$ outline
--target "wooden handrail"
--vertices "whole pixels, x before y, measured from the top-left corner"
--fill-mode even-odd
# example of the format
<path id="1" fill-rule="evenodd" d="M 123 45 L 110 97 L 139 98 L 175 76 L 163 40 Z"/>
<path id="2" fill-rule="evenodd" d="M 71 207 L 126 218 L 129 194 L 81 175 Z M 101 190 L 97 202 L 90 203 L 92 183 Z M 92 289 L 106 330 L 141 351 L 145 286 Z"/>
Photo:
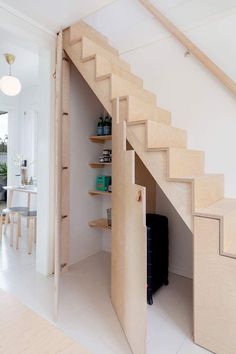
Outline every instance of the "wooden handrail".
<path id="1" fill-rule="evenodd" d="M 208 70 L 216 76 L 218 80 L 219 80 L 236 96 L 236 83 L 222 70 L 203 52 L 190 40 L 170 21 L 152 4 L 147 0 L 138 0 L 174 37 L 175 37 L 186 47 L 188 51 L 194 55 Z"/>

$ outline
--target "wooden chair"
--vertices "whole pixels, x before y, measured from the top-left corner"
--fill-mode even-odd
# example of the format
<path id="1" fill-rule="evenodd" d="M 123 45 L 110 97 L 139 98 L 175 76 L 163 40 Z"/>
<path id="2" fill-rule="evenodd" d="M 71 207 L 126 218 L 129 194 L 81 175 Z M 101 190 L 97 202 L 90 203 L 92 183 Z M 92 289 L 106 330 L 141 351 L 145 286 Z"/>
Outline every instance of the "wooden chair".
<path id="1" fill-rule="evenodd" d="M 0 244 L 2 241 L 2 227 L 3 225 L 4 215 L 2 211 L 0 213 Z"/>
<path id="2" fill-rule="evenodd" d="M 20 212 L 20 217 L 28 219 L 27 220 L 27 225 L 29 225 L 28 230 L 28 236 L 27 234 L 28 242 L 28 254 L 31 254 L 32 252 L 33 239 L 35 243 L 36 241 L 36 230 L 37 224 L 36 226 L 37 220 L 37 211 L 29 211 L 29 210 L 25 212 Z M 17 232 L 16 239 L 16 248 L 20 247 L 19 246 L 19 235 Z"/>
<path id="3" fill-rule="evenodd" d="M 18 240 L 20 235 L 21 235 L 21 226 L 20 213 L 24 213 L 23 212 L 27 213 L 30 210 L 26 207 L 10 207 L 2 210 L 2 214 L 8 215 L 8 216 L 10 219 L 10 244 L 11 248 L 13 246 L 14 230 L 14 219 L 16 215 L 17 217 L 17 236 Z M 8 222 L 7 224 L 5 221 L 4 234 L 6 234 L 7 226 Z"/>

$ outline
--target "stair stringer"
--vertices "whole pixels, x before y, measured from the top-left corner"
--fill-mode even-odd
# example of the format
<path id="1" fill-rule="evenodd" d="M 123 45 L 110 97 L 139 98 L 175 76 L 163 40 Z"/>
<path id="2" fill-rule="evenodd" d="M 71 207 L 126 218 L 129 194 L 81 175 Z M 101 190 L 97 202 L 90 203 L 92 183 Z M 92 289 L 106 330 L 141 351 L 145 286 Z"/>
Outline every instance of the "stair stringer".
<path id="1" fill-rule="evenodd" d="M 112 115 L 112 104 L 110 98 L 110 94 L 111 88 L 110 79 L 108 76 L 106 79 L 98 81 L 96 79 L 96 66 L 95 57 L 86 62 L 82 62 L 82 41 L 80 41 L 76 44 L 70 47 L 69 38 L 69 30 L 63 31 L 64 45 L 64 49 L 76 67 L 90 87 L 94 93 L 98 98 L 110 115 Z"/>

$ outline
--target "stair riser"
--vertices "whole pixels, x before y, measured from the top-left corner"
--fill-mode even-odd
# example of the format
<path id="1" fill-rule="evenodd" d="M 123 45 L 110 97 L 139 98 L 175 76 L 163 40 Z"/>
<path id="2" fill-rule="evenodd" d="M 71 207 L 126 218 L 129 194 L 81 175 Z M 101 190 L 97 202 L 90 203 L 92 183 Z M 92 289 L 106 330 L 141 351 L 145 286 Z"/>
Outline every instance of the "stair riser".
<path id="1" fill-rule="evenodd" d="M 107 39 L 99 33 L 94 30 L 85 23 L 80 22 L 70 27 L 70 44 L 72 45 L 81 41 L 82 37 L 84 36 L 92 40 L 96 40 L 96 41 L 104 50 L 108 51 L 113 55 L 118 56 L 119 54 L 117 50 L 110 46 Z"/>
<path id="2" fill-rule="evenodd" d="M 169 178 L 175 178 L 187 176 L 196 176 L 204 174 L 204 153 L 200 151 L 195 151 L 184 149 L 176 149 L 172 148 L 174 149 L 169 149 L 168 154 L 168 166 Z"/>
<path id="3" fill-rule="evenodd" d="M 169 125 L 170 125 L 171 118 L 170 113 L 162 109 L 152 108 L 156 106 L 154 106 L 149 104 L 149 105 L 137 98 L 132 97 L 132 99 L 128 98 L 122 99 L 120 101 L 120 117 L 122 120 L 126 120 L 131 123 L 133 122 L 142 121 L 149 119 L 156 121 L 154 122 L 163 123 Z M 142 106 L 146 108 L 146 110 L 142 109 Z M 140 110 L 139 108 L 140 105 Z"/>
<path id="4" fill-rule="evenodd" d="M 146 126 L 147 140 L 147 149 L 153 149 L 173 147 L 185 148 L 187 144 L 187 134 L 185 131 L 168 126 L 164 124 L 159 124 L 155 122 L 149 121 L 148 121 Z"/>
<path id="5" fill-rule="evenodd" d="M 204 208 L 209 206 L 215 202 L 223 198 L 224 198 L 224 176 L 213 176 L 208 178 L 200 179 L 196 179 L 193 184 L 193 200 L 194 198 L 193 205 L 194 211 L 199 208 Z"/>
<path id="6" fill-rule="evenodd" d="M 124 70 L 130 72 L 130 68 L 129 64 L 125 62 L 118 57 L 113 55 L 109 52 L 105 50 L 101 47 L 97 45 L 87 38 L 83 36 L 82 41 L 82 59 L 85 61 L 96 55 L 96 54 L 106 58 Z"/>
<path id="7" fill-rule="evenodd" d="M 144 128 L 141 124 L 139 125 L 131 125 L 127 127 L 127 139 L 134 149 L 146 167 L 158 184 L 177 211 L 186 224 L 191 231 L 192 229 L 192 200 L 191 183 L 184 183 L 176 181 L 169 181 L 167 178 L 167 155 L 166 151 L 147 152 L 145 149 L 145 142 L 146 140 Z"/>
<path id="8" fill-rule="evenodd" d="M 148 104 L 155 104 L 156 100 L 156 96 L 144 90 L 142 90 L 134 86 L 134 85 L 127 81 L 122 79 L 115 75 L 111 75 L 111 99 L 112 99 L 124 96 L 131 94 L 147 103 Z"/>
<path id="9" fill-rule="evenodd" d="M 104 58 L 100 56 L 96 56 L 96 68 L 97 78 L 110 74 L 114 74 L 119 76 L 124 79 L 129 81 L 133 84 L 137 86 L 138 88 L 142 88 L 143 86 L 143 81 L 134 75 L 125 71 L 120 67 L 119 66 L 112 63 Z"/>

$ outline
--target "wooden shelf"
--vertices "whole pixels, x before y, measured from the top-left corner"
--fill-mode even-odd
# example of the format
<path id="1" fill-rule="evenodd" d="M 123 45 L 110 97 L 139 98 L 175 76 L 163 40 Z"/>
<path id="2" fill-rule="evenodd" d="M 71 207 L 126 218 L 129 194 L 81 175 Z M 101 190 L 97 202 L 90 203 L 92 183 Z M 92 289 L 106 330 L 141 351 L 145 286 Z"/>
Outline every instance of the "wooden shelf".
<path id="1" fill-rule="evenodd" d="M 93 196 L 102 195 L 107 196 L 111 196 L 112 193 L 110 192 L 104 191 L 90 190 L 88 193 Z"/>
<path id="2" fill-rule="evenodd" d="M 111 226 L 108 226 L 108 222 L 107 219 L 103 218 L 101 219 L 94 220 L 89 222 L 89 226 L 91 227 L 105 229 L 111 229 Z"/>
<path id="3" fill-rule="evenodd" d="M 112 135 L 106 135 L 98 136 L 94 135 L 96 136 L 90 136 L 89 138 L 92 142 L 96 143 L 100 143 L 102 144 L 106 141 L 112 140 Z"/>
<path id="4" fill-rule="evenodd" d="M 89 163 L 90 167 L 93 168 L 103 168 L 107 166 L 108 166 L 108 167 L 112 165 L 112 163 L 102 163 L 96 162 L 94 163 Z"/>

